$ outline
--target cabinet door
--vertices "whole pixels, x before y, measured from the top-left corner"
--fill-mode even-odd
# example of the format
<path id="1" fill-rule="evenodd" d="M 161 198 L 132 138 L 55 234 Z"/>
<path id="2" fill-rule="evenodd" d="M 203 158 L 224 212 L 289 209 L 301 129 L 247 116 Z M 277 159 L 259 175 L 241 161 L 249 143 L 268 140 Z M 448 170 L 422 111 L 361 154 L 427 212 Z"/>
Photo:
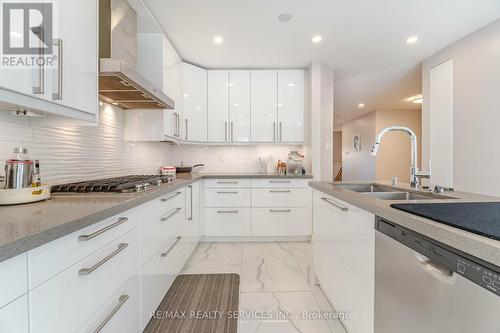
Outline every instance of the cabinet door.
<path id="1" fill-rule="evenodd" d="M 228 141 L 229 135 L 228 137 L 229 123 L 228 119 L 229 115 L 229 72 L 225 70 L 215 70 L 211 71 L 208 71 L 208 142 L 224 142 Z"/>
<path id="2" fill-rule="evenodd" d="M 53 52 L 57 57 L 52 69 L 47 72 L 49 98 L 59 104 L 93 114 L 97 114 L 98 98 L 97 72 L 98 66 L 98 9 L 96 0 L 55 0 L 53 8 L 54 35 L 58 37 L 54 38 Z"/>
<path id="3" fill-rule="evenodd" d="M 182 125 L 184 129 L 183 139 L 187 141 L 206 142 L 207 140 L 207 71 L 201 68 L 185 63 L 183 65 L 183 114 L 184 120 Z"/>
<path id="4" fill-rule="evenodd" d="M 0 68 L 0 87 L 16 92 L 45 99 L 44 93 L 46 89 L 45 84 L 45 68 L 36 66 L 25 66 L 18 64 L 18 60 L 22 60 L 26 57 L 34 57 L 43 56 L 43 50 L 38 54 L 29 54 L 15 55 L 11 58 L 11 55 L 7 54 L 4 55 L 5 59 L 12 59 L 8 66 L 4 65 Z M 24 12 L 15 8 L 8 12 L 3 13 L 3 6 L 0 10 L 2 17 L 8 15 L 11 22 L 10 31 L 7 35 L 9 39 L 6 44 L 13 48 L 22 48 L 26 46 L 24 42 L 24 33 L 22 24 L 14 24 L 14 22 L 22 22 L 23 18 Z M 31 42 L 36 40 L 36 37 L 30 37 L 30 47 L 37 45 L 43 45 L 42 40 L 37 40 L 33 46 Z M 45 53 L 45 60 L 52 54 Z"/>
<path id="5" fill-rule="evenodd" d="M 0 332 L 5 333 L 15 332 L 18 333 L 29 333 L 28 297 L 25 293 L 25 295 L 19 298 L 5 306 L 0 309 Z"/>
<path id="6" fill-rule="evenodd" d="M 374 304 L 374 272 L 375 250 L 374 215 L 359 208 L 346 203 L 317 191 L 313 191 L 313 248 L 315 268 L 315 273 L 322 288 L 335 309 L 351 313 L 351 318 L 343 322 L 350 332 L 373 332 Z M 343 207 L 348 210 L 343 210 L 338 207 Z M 331 254 L 325 257 L 325 253 Z"/>
<path id="7" fill-rule="evenodd" d="M 251 72 L 251 138 L 252 142 L 275 142 L 277 139 L 277 71 L 273 70 L 255 70 Z"/>
<path id="8" fill-rule="evenodd" d="M 278 70 L 278 141 L 283 142 L 304 142 L 304 129 L 305 103 L 304 98 L 305 90 L 304 82 L 305 78 L 305 74 L 303 70 Z"/>
<path id="9" fill-rule="evenodd" d="M 251 75 L 249 70 L 236 70 L 234 71 L 230 71 L 230 95 L 229 100 L 230 122 L 229 131 L 232 142 L 250 142 L 250 136 L 251 88 Z"/>

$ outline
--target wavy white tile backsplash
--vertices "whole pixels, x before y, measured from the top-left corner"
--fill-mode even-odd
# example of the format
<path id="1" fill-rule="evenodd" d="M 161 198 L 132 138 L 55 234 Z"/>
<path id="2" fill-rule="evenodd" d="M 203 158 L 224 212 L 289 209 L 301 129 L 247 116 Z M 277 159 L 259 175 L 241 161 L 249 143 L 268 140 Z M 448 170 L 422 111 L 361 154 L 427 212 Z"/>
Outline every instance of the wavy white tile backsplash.
<path id="1" fill-rule="evenodd" d="M 99 127 L 59 127 L 55 128 L 33 127 L 22 121 L 10 122 L 0 122 L 0 174 L 3 174 L 4 162 L 10 155 L 14 146 L 28 147 L 30 158 L 40 160 L 43 178 L 45 182 L 53 183 L 109 177 L 130 174 L 155 174 L 159 172 L 159 166 L 167 164 L 177 164 L 182 162 L 186 164 L 205 163 L 206 167 L 196 171 L 209 173 L 218 172 L 254 172 L 258 170 L 258 157 L 271 155 L 278 159 L 285 159 L 290 149 L 301 150 L 303 146 L 221 146 L 187 145 L 178 146 L 160 142 L 127 142 L 123 140 L 124 122 L 124 111 L 105 104 L 100 111 Z"/>

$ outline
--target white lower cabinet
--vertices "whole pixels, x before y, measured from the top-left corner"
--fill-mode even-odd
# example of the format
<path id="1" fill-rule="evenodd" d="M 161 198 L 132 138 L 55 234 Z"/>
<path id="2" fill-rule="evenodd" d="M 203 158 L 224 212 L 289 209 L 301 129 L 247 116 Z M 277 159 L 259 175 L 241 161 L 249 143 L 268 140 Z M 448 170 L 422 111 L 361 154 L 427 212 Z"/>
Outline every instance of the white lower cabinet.
<path id="1" fill-rule="evenodd" d="M 374 316 L 374 253 L 375 249 L 374 240 L 374 215 L 359 208 L 315 190 L 313 194 L 313 236 L 314 270 L 320 285 L 337 312 L 348 312 L 350 317 L 342 322 L 350 333 L 372 333 Z"/>
<path id="2" fill-rule="evenodd" d="M 139 270 L 139 230 L 136 228 L 89 256 L 78 262 L 50 280 L 30 291 L 30 333 L 39 333 L 62 333 L 79 332 L 90 322 L 96 322 L 96 318 L 101 318 L 102 305 L 107 303 L 117 287 L 123 284 Z"/>
<path id="3" fill-rule="evenodd" d="M 22 254 L 0 263 L 0 309 L 4 306 L 20 296 L 26 293 L 28 289 L 27 254 Z"/>
<path id="4" fill-rule="evenodd" d="M 206 181 L 205 196 L 205 235 L 215 237 L 250 236 L 261 237 L 307 237 L 312 235 L 311 192 L 306 179 L 268 178 L 270 179 L 211 179 Z"/>
<path id="5" fill-rule="evenodd" d="M 0 309 L 0 333 L 29 333 L 28 305 L 28 298 L 27 293 L 14 301 L 1 308 Z"/>
<path id="6" fill-rule="evenodd" d="M 310 208 L 293 208 L 282 207 L 278 208 L 252 208 L 252 235 L 257 236 L 310 236 L 312 232 L 312 226 L 310 222 L 312 217 Z"/>
<path id="7" fill-rule="evenodd" d="M 251 236 L 251 208 L 205 208 L 205 236 Z"/>
<path id="8" fill-rule="evenodd" d="M 140 332 L 140 324 L 139 320 L 140 306 L 140 298 L 139 277 L 135 274 L 117 288 L 107 300 L 103 302 L 93 317 L 95 320 L 89 322 L 81 332 L 95 332 L 100 329 L 99 333 L 135 333 Z"/>

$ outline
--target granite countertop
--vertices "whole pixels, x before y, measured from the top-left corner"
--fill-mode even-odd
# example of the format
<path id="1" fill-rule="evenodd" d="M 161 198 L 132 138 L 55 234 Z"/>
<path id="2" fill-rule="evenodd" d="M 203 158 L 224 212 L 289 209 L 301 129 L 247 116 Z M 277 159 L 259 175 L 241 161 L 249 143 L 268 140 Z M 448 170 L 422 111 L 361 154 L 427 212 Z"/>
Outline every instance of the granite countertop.
<path id="1" fill-rule="evenodd" d="M 0 206 L 0 262 L 67 235 L 71 233 L 145 203 L 202 179 L 229 178 L 291 178 L 312 179 L 311 175 L 301 175 L 279 176 L 274 174 L 243 173 L 239 174 L 178 174 L 176 182 L 167 184 L 142 192 L 134 194 L 104 194 L 100 193 L 84 195 L 80 194 L 74 194 L 64 195 L 56 194 L 49 200 L 36 203 L 10 206 Z"/>
<path id="2" fill-rule="evenodd" d="M 384 200 L 373 197 L 366 196 L 361 194 L 341 187 L 336 185 L 349 184 L 373 184 L 391 186 L 390 182 L 340 182 L 336 183 L 326 182 L 315 182 L 313 181 L 309 183 L 312 188 L 339 199 L 402 226 L 428 237 L 500 267 L 500 241 L 481 236 L 461 229 L 456 228 L 398 210 L 389 206 L 395 203 L 432 203 L 455 202 L 500 202 L 500 198 L 457 191 L 447 191 L 441 195 L 454 198 L 455 199 L 434 199 L 403 201 Z M 407 184 L 399 184 L 394 188 L 406 191 L 415 191 Z M 421 192 L 429 193 L 426 190 Z"/>

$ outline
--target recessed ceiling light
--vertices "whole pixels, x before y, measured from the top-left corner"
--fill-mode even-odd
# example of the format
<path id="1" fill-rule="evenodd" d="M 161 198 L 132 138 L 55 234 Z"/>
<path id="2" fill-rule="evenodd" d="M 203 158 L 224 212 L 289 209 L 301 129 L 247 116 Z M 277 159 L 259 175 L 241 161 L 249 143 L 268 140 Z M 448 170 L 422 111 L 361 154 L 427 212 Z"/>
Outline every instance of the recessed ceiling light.
<path id="1" fill-rule="evenodd" d="M 358 108 L 364 108 L 365 106 L 365 104 L 363 103 L 359 103 L 358 106 Z"/>
<path id="2" fill-rule="evenodd" d="M 413 44 L 417 43 L 419 39 L 418 40 L 418 36 L 413 36 L 409 37 L 406 41 L 406 43 L 410 45 Z"/>
<path id="3" fill-rule="evenodd" d="M 320 35 L 316 35 L 312 38 L 312 42 L 317 44 L 318 43 L 322 42 L 322 36 Z"/>
<path id="4" fill-rule="evenodd" d="M 213 39 L 213 42 L 218 45 L 222 44 L 223 42 L 223 37 L 219 36 L 215 36 Z"/>
<path id="5" fill-rule="evenodd" d="M 288 85 L 289 87 L 293 87 L 296 85 L 293 83 L 289 83 Z"/>
<path id="6" fill-rule="evenodd" d="M 420 93 L 419 95 L 412 96 L 406 99 L 406 101 L 411 102 L 415 104 L 422 104 L 423 102 L 423 97 Z"/>
<path id="7" fill-rule="evenodd" d="M 103 106 L 104 104 L 101 100 L 99 103 L 99 106 Z"/>
<path id="8" fill-rule="evenodd" d="M 285 23 L 286 22 L 288 22 L 292 19 L 292 15 L 288 13 L 283 13 L 278 16 L 278 20 Z"/>

